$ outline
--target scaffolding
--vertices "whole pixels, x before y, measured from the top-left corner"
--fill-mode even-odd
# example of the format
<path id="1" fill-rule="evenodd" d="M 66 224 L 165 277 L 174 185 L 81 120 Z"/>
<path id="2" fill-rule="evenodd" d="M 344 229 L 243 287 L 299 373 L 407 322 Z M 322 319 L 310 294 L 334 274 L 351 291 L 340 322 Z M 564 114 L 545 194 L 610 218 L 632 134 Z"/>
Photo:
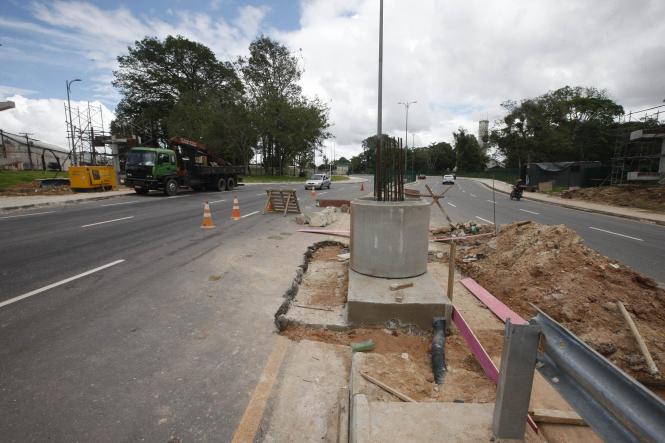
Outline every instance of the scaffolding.
<path id="1" fill-rule="evenodd" d="M 67 134 L 73 165 L 108 165 L 112 163 L 112 154 L 109 145 L 111 138 L 110 133 L 105 129 L 102 109 L 102 105 L 96 106 L 87 101 L 87 106 L 82 109 L 78 106 L 73 106 L 69 107 L 67 103 L 64 104 L 65 118 Z"/>
<path id="2" fill-rule="evenodd" d="M 621 115 L 617 120 L 617 132 L 615 140 L 614 153 L 612 158 L 610 179 L 611 185 L 619 185 L 635 179 L 650 180 L 658 180 L 662 176 L 661 166 L 665 141 L 661 138 L 652 136 L 642 136 L 643 133 L 665 133 L 665 105 L 661 105 Z"/>

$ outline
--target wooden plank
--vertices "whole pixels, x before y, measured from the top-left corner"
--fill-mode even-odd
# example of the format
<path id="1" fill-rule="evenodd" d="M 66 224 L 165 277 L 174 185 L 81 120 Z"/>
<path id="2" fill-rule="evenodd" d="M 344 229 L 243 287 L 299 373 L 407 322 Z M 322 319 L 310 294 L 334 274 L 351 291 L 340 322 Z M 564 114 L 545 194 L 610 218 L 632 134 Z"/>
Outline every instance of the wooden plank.
<path id="1" fill-rule="evenodd" d="M 402 400 L 406 402 L 417 402 L 411 398 L 397 390 L 389 386 L 366 373 L 361 371 L 360 374 L 366 379 L 377 386 L 394 395 Z"/>
<path id="2" fill-rule="evenodd" d="M 456 249 L 456 243 L 452 241 L 450 245 L 449 256 L 448 279 L 447 295 L 450 302 L 454 301 L 453 300 L 454 280 L 455 269 Z"/>
<path id="3" fill-rule="evenodd" d="M 587 426 L 587 424 L 575 411 L 569 411 L 549 409 L 533 409 L 528 411 L 537 423 L 543 423 L 564 424 L 582 426 Z"/>
<path id="4" fill-rule="evenodd" d="M 350 231 L 348 230 L 329 230 L 321 229 L 308 228 L 304 229 L 299 229 L 298 232 L 302 232 L 320 234 L 325 234 L 344 237 L 350 237 Z"/>
<path id="5" fill-rule="evenodd" d="M 291 195 L 289 192 L 288 197 L 285 206 L 283 216 L 285 217 L 287 213 L 289 205 L 290 199 L 291 199 Z"/>
<path id="6" fill-rule="evenodd" d="M 478 339 L 457 309 L 453 305 L 452 314 L 452 321 L 457 327 L 486 375 L 497 385 L 499 377 L 499 372 L 496 366 L 483 347 Z M 527 422 L 531 428 L 536 432 L 538 432 L 538 427 L 531 417 L 527 415 Z"/>
<path id="7" fill-rule="evenodd" d="M 621 301 L 617 301 L 616 303 L 619 309 L 631 331 L 645 360 L 650 374 L 655 375 L 659 373 L 659 371 L 644 340 L 643 339 L 634 321 L 630 315 Z"/>
<path id="8" fill-rule="evenodd" d="M 414 286 L 413 282 L 408 282 L 410 283 L 400 283 L 402 284 L 394 283 L 389 285 L 390 290 L 393 291 L 407 288 L 412 287 Z"/>
<path id="9" fill-rule="evenodd" d="M 509 308 L 480 285 L 476 281 L 471 278 L 466 278 L 460 281 L 466 288 L 492 312 L 501 320 L 505 323 L 506 319 L 510 319 L 512 324 L 526 324 L 527 322 L 520 316 Z"/>

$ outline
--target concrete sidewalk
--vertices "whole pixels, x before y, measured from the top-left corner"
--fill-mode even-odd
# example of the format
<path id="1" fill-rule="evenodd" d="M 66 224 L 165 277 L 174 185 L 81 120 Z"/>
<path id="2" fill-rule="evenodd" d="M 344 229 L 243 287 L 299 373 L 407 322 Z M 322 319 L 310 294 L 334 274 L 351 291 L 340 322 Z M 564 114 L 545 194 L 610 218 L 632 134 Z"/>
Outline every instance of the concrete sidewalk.
<path id="1" fill-rule="evenodd" d="M 62 195 L 46 195 L 24 196 L 14 196 L 0 197 L 0 212 L 20 209 L 24 209 L 48 206 L 57 205 L 63 205 L 88 201 L 101 200 L 129 194 L 136 193 L 131 189 L 125 188 L 119 190 L 100 192 L 79 193 Z"/>
<path id="2" fill-rule="evenodd" d="M 626 218 L 641 221 L 651 222 L 661 225 L 665 225 L 665 214 L 661 214 L 639 209 L 608 205 L 579 200 L 568 199 L 536 192 L 525 192 L 523 198 L 529 200 L 553 204 L 573 209 Z M 513 185 L 501 181 L 489 179 L 477 178 L 467 178 L 481 183 L 491 189 L 494 182 L 494 189 L 499 192 L 510 194 Z"/>

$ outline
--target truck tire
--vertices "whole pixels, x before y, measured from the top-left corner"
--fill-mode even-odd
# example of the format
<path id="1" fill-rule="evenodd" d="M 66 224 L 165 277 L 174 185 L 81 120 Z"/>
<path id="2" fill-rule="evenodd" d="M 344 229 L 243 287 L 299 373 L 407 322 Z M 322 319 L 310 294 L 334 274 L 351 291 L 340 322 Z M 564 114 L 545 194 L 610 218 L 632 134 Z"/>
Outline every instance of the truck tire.
<path id="1" fill-rule="evenodd" d="M 233 178 L 231 177 L 230 176 L 227 180 L 227 189 L 228 191 L 232 191 L 233 190 L 235 186 L 235 182 Z"/>
<path id="2" fill-rule="evenodd" d="M 174 179 L 168 179 L 166 183 L 164 189 L 164 193 L 168 196 L 174 196 L 178 193 L 178 189 L 179 187 L 178 182 Z"/>
<path id="3" fill-rule="evenodd" d="M 149 193 L 149 189 L 148 188 L 136 187 L 134 189 L 137 194 L 141 195 L 145 195 Z"/>
<path id="4" fill-rule="evenodd" d="M 222 191 L 226 190 L 226 180 L 222 177 L 220 178 L 219 178 L 216 184 L 216 190 L 221 192 Z"/>

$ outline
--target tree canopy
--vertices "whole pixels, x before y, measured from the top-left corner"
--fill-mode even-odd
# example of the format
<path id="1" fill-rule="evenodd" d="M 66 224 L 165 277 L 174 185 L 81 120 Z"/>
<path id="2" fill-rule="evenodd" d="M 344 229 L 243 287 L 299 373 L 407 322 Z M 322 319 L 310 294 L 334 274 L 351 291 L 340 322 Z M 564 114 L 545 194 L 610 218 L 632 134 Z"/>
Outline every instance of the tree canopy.
<path id="1" fill-rule="evenodd" d="M 490 142 L 497 146 L 499 152 L 504 155 L 508 166 L 519 166 L 525 162 L 590 160 L 609 161 L 612 154 L 611 146 L 615 135 L 615 118 L 623 113 L 623 108 L 611 99 L 606 91 L 590 87 L 574 87 L 566 86 L 537 97 L 523 100 L 519 103 L 510 100 L 501 104 L 507 113 L 497 129 L 492 131 Z"/>
<path id="2" fill-rule="evenodd" d="M 114 73 L 113 85 L 118 88 L 122 95 L 112 127 L 113 134 L 137 134 L 145 144 L 164 145 L 170 137 L 178 135 L 200 141 L 233 163 L 248 165 L 255 151 L 261 152 L 265 172 L 283 174 L 286 167 L 296 163 L 302 170 L 314 160 L 315 152 L 328 136 L 328 110 L 319 100 L 304 97 L 299 82 L 302 73 L 297 58 L 285 46 L 262 35 L 249 45 L 250 57 L 238 59 L 235 64 L 219 61 L 208 47 L 180 36 L 170 36 L 163 40 L 148 36 L 127 49 L 128 53 L 118 57 L 119 67 Z"/>

